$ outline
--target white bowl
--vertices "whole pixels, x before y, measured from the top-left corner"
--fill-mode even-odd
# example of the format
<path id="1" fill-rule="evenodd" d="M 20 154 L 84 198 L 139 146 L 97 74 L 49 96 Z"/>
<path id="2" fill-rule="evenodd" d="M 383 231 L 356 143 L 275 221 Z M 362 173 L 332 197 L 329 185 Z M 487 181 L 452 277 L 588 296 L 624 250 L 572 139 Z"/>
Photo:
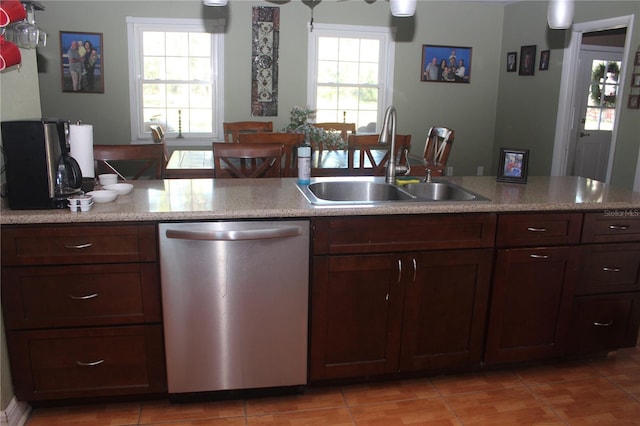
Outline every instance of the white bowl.
<path id="1" fill-rule="evenodd" d="M 106 185 L 115 184 L 117 183 L 118 177 L 116 174 L 100 174 L 99 176 L 98 174 L 99 183 L 104 186 Z"/>
<path id="2" fill-rule="evenodd" d="M 98 190 L 94 191 L 91 191 L 86 194 L 93 197 L 94 202 L 99 203 L 106 203 L 114 201 L 118 197 L 118 192 L 113 190 Z"/>
<path id="3" fill-rule="evenodd" d="M 124 195 L 128 194 L 132 191 L 134 186 L 132 184 L 124 183 L 116 183 L 118 184 L 113 184 L 105 185 L 102 187 L 106 190 L 112 190 L 116 191 L 120 195 Z"/>

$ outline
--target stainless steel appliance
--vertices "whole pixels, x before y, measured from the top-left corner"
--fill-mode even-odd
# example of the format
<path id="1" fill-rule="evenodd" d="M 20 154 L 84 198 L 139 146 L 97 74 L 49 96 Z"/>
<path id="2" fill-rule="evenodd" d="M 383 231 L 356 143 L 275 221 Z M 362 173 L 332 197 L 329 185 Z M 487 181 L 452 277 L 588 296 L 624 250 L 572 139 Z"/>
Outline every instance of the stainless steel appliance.
<path id="1" fill-rule="evenodd" d="M 160 223 L 159 228 L 163 311 L 169 394 L 179 394 L 197 392 L 299 386 L 306 384 L 307 359 L 309 254 L 309 221 L 263 221 L 176 223 Z"/>
<path id="2" fill-rule="evenodd" d="M 6 173 L 8 202 L 11 209 L 38 209 L 67 208 L 67 197 L 80 192 L 82 184 L 82 174 L 79 165 L 69 154 L 69 122 L 65 120 L 49 119 L 44 118 L 39 120 L 7 121 L 1 123 L 2 141 L 6 157 Z"/>

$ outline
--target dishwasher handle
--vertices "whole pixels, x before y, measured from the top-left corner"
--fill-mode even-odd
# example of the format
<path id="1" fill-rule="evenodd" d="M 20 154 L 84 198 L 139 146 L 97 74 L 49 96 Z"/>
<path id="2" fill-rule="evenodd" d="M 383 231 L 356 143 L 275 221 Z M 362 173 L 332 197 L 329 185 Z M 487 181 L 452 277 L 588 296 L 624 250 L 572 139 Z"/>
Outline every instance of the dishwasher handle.
<path id="1" fill-rule="evenodd" d="M 166 230 L 166 237 L 170 239 L 196 240 L 205 241 L 233 241 L 256 240 L 294 237 L 302 234 L 302 229 L 298 226 L 285 226 L 287 227 L 270 228 L 247 230 L 209 230 L 205 231 L 183 230 L 170 229 Z"/>

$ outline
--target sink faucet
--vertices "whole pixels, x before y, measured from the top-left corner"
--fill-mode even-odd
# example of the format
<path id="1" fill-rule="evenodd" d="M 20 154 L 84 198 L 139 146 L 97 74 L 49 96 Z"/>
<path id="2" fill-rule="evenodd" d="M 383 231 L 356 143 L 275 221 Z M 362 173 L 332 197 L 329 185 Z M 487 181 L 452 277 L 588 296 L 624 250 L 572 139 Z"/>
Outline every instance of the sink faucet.
<path id="1" fill-rule="evenodd" d="M 396 164 L 396 149 L 395 145 L 396 139 L 396 129 L 397 113 L 394 106 L 389 106 L 385 112 L 382 129 L 379 136 L 378 143 L 381 144 L 386 144 L 390 141 L 389 158 L 386 170 L 385 181 L 388 183 L 395 183 L 396 172 L 404 174 L 408 173 L 409 169 L 402 165 Z"/>

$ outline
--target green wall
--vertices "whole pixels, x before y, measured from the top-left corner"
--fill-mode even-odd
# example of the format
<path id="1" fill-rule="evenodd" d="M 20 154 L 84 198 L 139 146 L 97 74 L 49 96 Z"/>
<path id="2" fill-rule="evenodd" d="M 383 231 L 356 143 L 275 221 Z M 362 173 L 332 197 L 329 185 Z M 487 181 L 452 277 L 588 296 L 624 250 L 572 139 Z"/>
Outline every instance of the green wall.
<path id="1" fill-rule="evenodd" d="M 251 8 L 255 5 L 280 7 L 281 19 L 279 69 L 279 116 L 271 118 L 277 130 L 287 125 L 291 108 L 295 105 L 306 105 L 307 38 L 310 9 L 301 2 L 233 1 L 225 8 L 204 7 L 200 1 L 154 2 L 151 8 L 148 1 L 112 3 L 99 1 L 85 2 L 80 9 L 77 2 L 56 1 L 47 5 L 47 10 L 37 13 L 38 25 L 50 32 L 50 43 L 39 51 L 44 66 L 39 75 L 43 114 L 83 121 L 94 125 L 94 143 L 130 143 L 130 134 L 127 46 L 125 17 L 227 18 L 225 53 L 225 121 L 250 120 L 251 56 Z M 422 153 L 427 131 L 434 124 L 456 129 L 456 145 L 449 159 L 457 174 L 475 174 L 477 165 L 491 166 L 500 59 L 503 7 L 499 5 L 455 2 L 420 1 L 415 18 L 391 18 L 388 1 L 367 2 L 358 0 L 339 2 L 324 0 L 314 8 L 314 22 L 397 27 L 394 104 L 398 111 L 398 132 L 412 134 L 414 153 Z M 59 35 L 60 31 L 101 32 L 104 38 L 105 94 L 62 93 L 60 86 Z M 423 83 L 419 81 L 422 43 L 473 47 L 472 84 Z"/>
<path id="2" fill-rule="evenodd" d="M 39 117 L 41 116 L 40 100 L 36 67 L 36 51 L 21 49 L 22 65 L 20 69 L 13 67 L 0 72 L 0 121 Z M 13 396 L 13 391 L 9 366 L 9 361 L 6 346 L 3 322 L 0 308 L 0 410 L 5 410 Z M 6 182 L 2 174 L 2 183 Z"/>
<path id="3" fill-rule="evenodd" d="M 505 7 L 502 41 L 500 73 L 495 127 L 496 131 L 493 149 L 493 173 L 497 170 L 498 151 L 501 146 L 530 149 L 529 170 L 530 175 L 548 175 L 551 171 L 558 99 L 562 69 L 563 50 L 566 46 L 566 30 L 550 30 L 546 24 L 547 3 L 540 1 L 526 1 L 512 4 Z M 640 111 L 625 108 L 630 90 L 629 84 L 625 84 L 620 98 L 624 105 L 619 116 L 619 129 L 611 183 L 632 189 L 633 185 L 640 142 Z M 622 59 L 626 65 L 627 79 L 631 76 L 635 51 L 640 48 L 640 33 L 639 29 L 640 1 L 616 1 L 596 2 L 579 0 L 576 4 L 574 24 L 630 15 L 635 15 L 630 57 Z M 519 52 L 522 45 L 537 45 L 538 57 L 541 50 L 551 49 L 549 71 L 535 71 L 535 76 L 520 76 L 516 73 L 506 73 L 506 53 L 512 51 Z"/>

